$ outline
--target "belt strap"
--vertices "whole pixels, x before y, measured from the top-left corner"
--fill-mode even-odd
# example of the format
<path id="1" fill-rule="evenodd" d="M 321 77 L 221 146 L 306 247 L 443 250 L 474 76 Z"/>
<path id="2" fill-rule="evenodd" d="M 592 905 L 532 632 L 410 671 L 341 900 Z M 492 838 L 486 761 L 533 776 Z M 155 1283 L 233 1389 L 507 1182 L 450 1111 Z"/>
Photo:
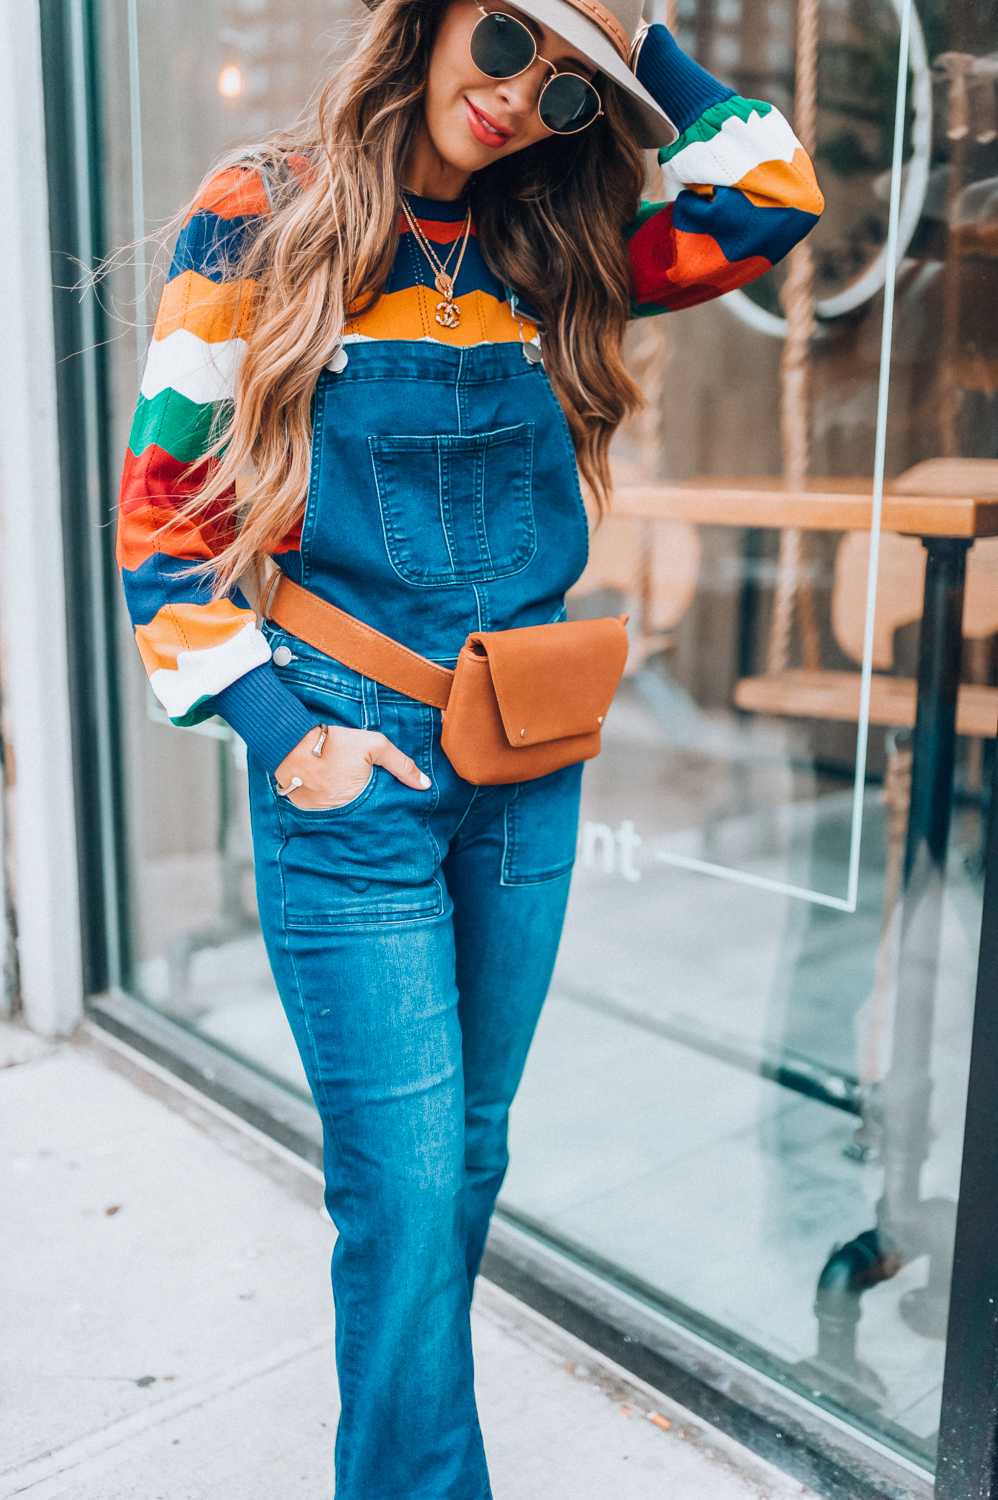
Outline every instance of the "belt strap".
<path id="1" fill-rule="evenodd" d="M 263 609 L 264 616 L 293 635 L 364 676 L 392 690 L 442 710 L 447 708 L 454 673 L 414 652 L 295 583 L 280 572 L 275 583 L 266 593 Z"/>

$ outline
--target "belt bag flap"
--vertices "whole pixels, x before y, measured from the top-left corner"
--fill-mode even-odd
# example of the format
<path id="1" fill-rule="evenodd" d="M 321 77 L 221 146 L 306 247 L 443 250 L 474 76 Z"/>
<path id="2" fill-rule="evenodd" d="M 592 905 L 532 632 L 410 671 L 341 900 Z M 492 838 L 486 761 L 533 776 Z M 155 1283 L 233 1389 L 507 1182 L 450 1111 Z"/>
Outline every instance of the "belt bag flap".
<path id="1" fill-rule="evenodd" d="M 623 619 L 602 618 L 469 635 L 468 645 L 487 656 L 492 683 L 509 747 L 523 749 L 546 742 L 598 733 L 610 706 L 627 660 L 628 642 Z"/>

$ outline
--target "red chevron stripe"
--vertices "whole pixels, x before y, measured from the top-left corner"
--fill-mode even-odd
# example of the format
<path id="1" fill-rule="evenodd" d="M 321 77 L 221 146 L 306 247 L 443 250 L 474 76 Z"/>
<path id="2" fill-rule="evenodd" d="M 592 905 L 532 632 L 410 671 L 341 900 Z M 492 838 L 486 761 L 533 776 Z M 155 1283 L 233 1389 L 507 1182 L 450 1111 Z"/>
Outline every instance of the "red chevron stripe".
<path id="1" fill-rule="evenodd" d="M 119 564 L 133 571 L 156 552 L 197 562 L 215 557 L 235 538 L 234 520 L 221 512 L 226 496 L 219 499 L 217 512 L 194 523 L 176 513 L 203 484 L 216 460 L 211 460 L 188 472 L 163 450 L 154 446 L 146 449 L 140 461 L 129 451 L 126 455 L 119 506 L 119 522 L 116 548 Z M 170 529 L 158 536 L 153 535 L 166 524 Z"/>
<path id="2" fill-rule="evenodd" d="M 272 555 L 279 555 L 290 552 L 300 551 L 304 512 L 299 520 L 280 540 L 276 545 L 270 548 Z"/>
<path id="3" fill-rule="evenodd" d="M 424 236 L 433 243 L 442 244 L 450 244 L 463 236 L 466 224 L 463 220 L 458 223 L 426 220 L 417 218 L 416 222 Z M 398 220 L 399 234 L 412 234 L 404 214 L 400 212 Z M 477 238 L 476 226 L 472 220 L 470 235 Z"/>
<path id="4" fill-rule="evenodd" d="M 130 514 L 132 510 L 152 497 L 160 504 L 175 503 L 178 507 L 184 504 L 204 483 L 218 459 L 210 459 L 192 469 L 176 460 L 169 452 L 153 444 L 146 448 L 140 458 L 127 449 L 123 470 L 119 499 L 119 508 L 122 514 Z"/>

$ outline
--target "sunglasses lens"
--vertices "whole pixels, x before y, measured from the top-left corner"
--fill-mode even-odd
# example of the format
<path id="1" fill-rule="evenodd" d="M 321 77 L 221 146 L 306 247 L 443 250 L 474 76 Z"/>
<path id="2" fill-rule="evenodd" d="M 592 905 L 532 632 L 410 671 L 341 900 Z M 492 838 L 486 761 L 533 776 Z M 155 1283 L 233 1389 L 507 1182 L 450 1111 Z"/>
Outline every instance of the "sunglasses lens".
<path id="1" fill-rule="evenodd" d="M 600 112 L 600 101 L 597 92 L 588 81 L 574 74 L 564 73 L 556 76 L 550 80 L 542 91 L 539 103 L 539 110 L 542 123 L 550 130 L 557 133 L 575 133 L 591 123 Z"/>
<path id="2" fill-rule="evenodd" d="M 530 32 L 518 21 L 511 16 L 495 13 L 486 16 L 476 25 L 472 33 L 470 47 L 472 58 L 477 68 L 488 77 L 498 79 L 512 78 L 530 66 L 535 54 L 535 44 Z"/>

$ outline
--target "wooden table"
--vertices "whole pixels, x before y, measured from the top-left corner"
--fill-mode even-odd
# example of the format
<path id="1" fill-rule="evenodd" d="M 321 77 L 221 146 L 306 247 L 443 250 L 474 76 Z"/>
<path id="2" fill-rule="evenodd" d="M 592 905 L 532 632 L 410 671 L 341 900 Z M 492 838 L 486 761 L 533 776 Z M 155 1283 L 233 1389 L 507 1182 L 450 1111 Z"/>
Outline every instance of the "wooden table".
<path id="1" fill-rule="evenodd" d="M 872 512 L 872 482 L 865 479 L 813 479 L 804 491 L 785 490 L 779 480 L 720 476 L 666 484 L 622 485 L 615 487 L 612 511 L 613 516 L 652 520 L 685 520 L 706 525 L 835 531 L 870 531 Z M 967 539 L 998 535 L 998 499 L 948 495 L 892 495 L 885 486 L 881 529 L 916 536 Z"/>
<path id="2" fill-rule="evenodd" d="M 955 757 L 957 695 L 960 675 L 966 554 L 976 538 L 998 535 L 998 499 L 967 494 L 884 494 L 882 529 L 918 536 L 928 551 L 920 637 L 910 807 L 905 853 L 901 942 L 893 1050 L 888 1078 L 884 1081 L 884 1194 L 877 1218 L 881 1249 L 898 1248 L 905 1259 L 928 1249 L 945 1282 L 945 1245 L 934 1244 L 928 1208 L 920 1202 L 919 1178 L 930 1140 L 931 1046 Z M 803 491 L 787 491 L 777 479 L 703 478 L 671 484 L 624 484 L 615 490 L 613 515 L 644 520 L 684 520 L 706 525 L 838 531 L 871 529 L 872 485 L 869 480 L 814 479 Z"/>

